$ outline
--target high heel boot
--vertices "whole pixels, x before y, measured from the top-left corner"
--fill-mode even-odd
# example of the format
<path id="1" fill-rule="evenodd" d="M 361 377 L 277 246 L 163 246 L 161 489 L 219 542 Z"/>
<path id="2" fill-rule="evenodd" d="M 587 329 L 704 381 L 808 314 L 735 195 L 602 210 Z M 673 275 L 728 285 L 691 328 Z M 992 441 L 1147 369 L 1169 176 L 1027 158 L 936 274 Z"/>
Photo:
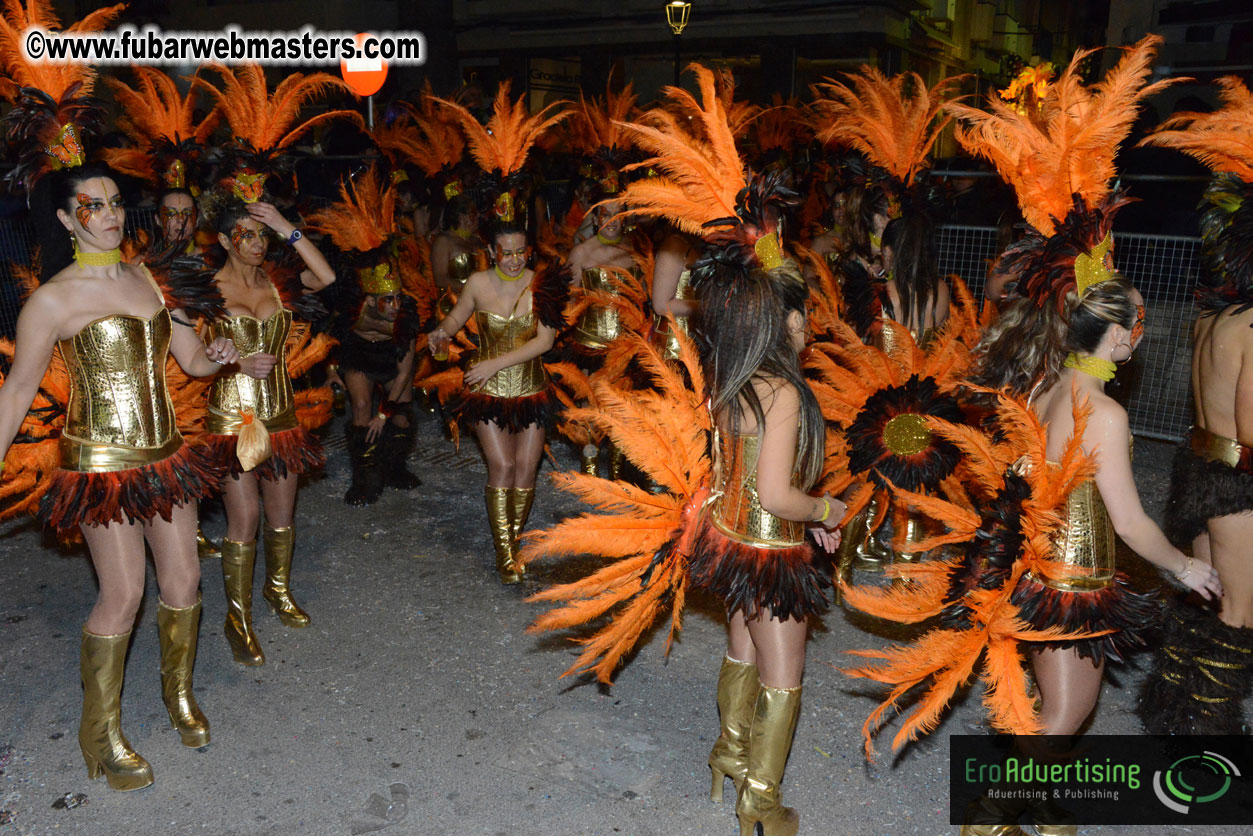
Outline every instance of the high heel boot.
<path id="1" fill-rule="evenodd" d="M 264 539 L 266 563 L 266 582 L 263 588 L 263 597 L 284 624 L 291 628 L 302 628 L 310 625 L 310 616 L 296 604 L 290 592 L 290 575 L 294 549 L 294 531 L 293 527 L 271 528 L 267 525 L 264 530 Z"/>
<path id="2" fill-rule="evenodd" d="M 90 779 L 94 780 L 104 774 L 110 787 L 115 790 L 126 791 L 141 789 L 153 783 L 152 770 L 147 761 L 133 750 L 120 728 L 120 698 L 124 676 L 125 658 L 132 633 L 108 636 L 96 635 L 83 629 L 80 649 L 80 667 L 84 693 L 82 713 L 78 738 Z"/>
<path id="3" fill-rule="evenodd" d="M 244 543 L 225 538 L 222 542 L 222 561 L 224 584 L 227 602 L 227 612 L 224 627 L 224 633 L 237 662 L 251 666 L 259 666 L 265 664 L 265 657 L 253 630 L 251 616 L 253 581 L 256 551 L 255 541 Z"/>
<path id="4" fill-rule="evenodd" d="M 486 505 L 489 525 L 491 529 L 495 551 L 497 571 L 502 584 L 515 584 L 521 582 L 522 576 L 515 561 L 514 543 L 510 520 L 509 498 L 510 488 L 494 487 L 489 485 L 485 489 Z"/>
<path id="5" fill-rule="evenodd" d="M 757 665 L 724 657 L 719 671 L 717 701 L 721 722 L 721 733 L 710 754 L 708 762 L 712 773 L 711 800 L 718 804 L 723 800 L 724 778 L 732 778 L 737 794 L 742 787 L 747 767 L 747 750 L 759 685 Z"/>
<path id="6" fill-rule="evenodd" d="M 204 534 L 202 529 L 198 523 L 197 530 L 197 551 L 199 559 L 217 559 L 221 557 L 220 547 L 212 541 Z"/>
<path id="7" fill-rule="evenodd" d="M 514 543 L 515 554 L 517 549 L 520 536 L 524 529 L 532 507 L 535 492 L 534 488 L 519 488 L 515 487 L 509 489 L 508 504 L 511 535 Z M 524 571 L 523 567 L 519 566 L 519 571 Z"/>
<path id="8" fill-rule="evenodd" d="M 183 745 L 192 748 L 199 748 L 210 744 L 209 724 L 197 703 L 193 691 L 192 679 L 197 647 L 201 603 L 183 608 L 172 608 L 159 599 L 157 618 L 160 642 L 162 694 L 173 728 L 179 732 Z"/>
<path id="9" fill-rule="evenodd" d="M 791 746 L 800 708 L 801 688 L 779 689 L 762 685 L 757 696 L 749 740 L 746 776 L 739 793 L 736 812 L 739 819 L 741 836 L 753 836 L 755 824 L 761 824 L 764 836 L 795 836 L 800 821 L 795 810 L 782 805 L 780 784 Z"/>

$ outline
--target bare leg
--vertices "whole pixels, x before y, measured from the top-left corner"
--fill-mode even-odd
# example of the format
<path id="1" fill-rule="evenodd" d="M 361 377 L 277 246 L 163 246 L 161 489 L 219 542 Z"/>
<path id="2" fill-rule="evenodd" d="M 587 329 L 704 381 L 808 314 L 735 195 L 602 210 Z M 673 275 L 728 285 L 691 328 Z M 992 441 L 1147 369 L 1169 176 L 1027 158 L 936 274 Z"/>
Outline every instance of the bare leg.
<path id="1" fill-rule="evenodd" d="M 486 459 L 488 470 L 487 485 L 494 487 L 507 488 L 513 486 L 516 472 L 515 461 L 516 435 L 505 431 L 493 422 L 478 422 L 474 428 Z"/>
<path id="2" fill-rule="evenodd" d="M 542 426 L 532 424 L 520 432 L 513 435 L 515 440 L 513 481 L 509 484 L 516 488 L 534 488 L 541 458 L 543 454 L 545 430 Z"/>
<path id="3" fill-rule="evenodd" d="M 275 482 L 260 480 L 260 488 L 265 514 L 265 525 L 270 528 L 285 528 L 293 525 L 298 486 L 298 477 L 290 474 Z"/>
<path id="4" fill-rule="evenodd" d="M 227 538 L 237 542 L 245 543 L 255 541 L 260 520 L 259 495 L 257 483 L 258 477 L 251 473 L 243 473 L 236 477 L 228 477 L 223 480 L 223 498 L 227 519 Z"/>
<path id="5" fill-rule="evenodd" d="M 781 621 L 763 611 L 758 617 L 747 622 L 747 628 L 751 636 L 761 683 L 768 687 L 778 689 L 792 689 L 800 687 L 805 663 L 805 647 L 807 636 L 807 621 L 794 619 Z"/>
<path id="6" fill-rule="evenodd" d="M 1228 625 L 1235 627 L 1253 627 L 1253 561 L 1248 560 L 1248 548 L 1253 539 L 1253 513 L 1242 513 L 1209 519 L 1208 525 L 1212 563 L 1220 577 L 1223 587 L 1219 618 Z"/>
<path id="7" fill-rule="evenodd" d="M 360 427 L 364 427 L 368 425 L 374 413 L 374 384 L 366 375 L 356 370 L 348 369 L 342 371 L 341 377 L 344 381 L 352 409 L 352 425 Z"/>
<path id="8" fill-rule="evenodd" d="M 1094 665 L 1091 660 L 1080 657 L 1075 649 L 1046 648 L 1032 651 L 1032 662 L 1042 701 L 1040 720 L 1043 733 L 1047 735 L 1071 735 L 1077 732 L 1096 706 L 1103 675 L 1103 665 Z"/>
<path id="9" fill-rule="evenodd" d="M 195 605 L 199 599 L 200 570 L 195 537 L 198 513 L 196 504 L 192 502 L 174 508 L 170 523 L 157 516 L 145 524 L 145 536 L 152 550 L 161 599 L 169 607 L 180 609 Z"/>
<path id="10" fill-rule="evenodd" d="M 112 636 L 128 633 L 132 630 L 144 590 L 146 562 L 142 527 L 138 524 L 123 523 L 98 526 L 84 525 L 80 527 L 86 541 L 99 584 L 99 591 L 96 603 L 84 626 L 87 631 L 100 636 Z"/>
<path id="11" fill-rule="evenodd" d="M 756 650 L 743 611 L 737 611 L 730 614 L 728 622 L 728 635 L 727 656 L 737 661 L 756 664 Z"/>

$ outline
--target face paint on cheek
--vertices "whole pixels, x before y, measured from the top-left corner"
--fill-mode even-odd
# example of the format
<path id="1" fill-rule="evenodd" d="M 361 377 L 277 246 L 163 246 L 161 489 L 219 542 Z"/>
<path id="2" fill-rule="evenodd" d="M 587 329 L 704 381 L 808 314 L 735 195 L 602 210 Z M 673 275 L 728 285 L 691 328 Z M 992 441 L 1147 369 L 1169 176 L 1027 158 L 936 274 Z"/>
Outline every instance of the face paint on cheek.
<path id="1" fill-rule="evenodd" d="M 1142 305 L 1136 305 L 1137 314 L 1137 318 L 1131 333 L 1131 342 L 1133 346 L 1137 345 L 1143 337 L 1145 329 L 1146 307 Z"/>
<path id="2" fill-rule="evenodd" d="M 91 196 L 79 192 L 76 196 L 76 200 L 79 205 L 75 210 L 75 215 L 80 225 L 86 228 L 97 210 L 93 205 L 93 200 Z"/>
<path id="3" fill-rule="evenodd" d="M 251 231 L 238 222 L 232 229 L 231 234 L 231 240 L 233 248 L 238 252 L 242 250 L 242 246 L 249 238 Z"/>

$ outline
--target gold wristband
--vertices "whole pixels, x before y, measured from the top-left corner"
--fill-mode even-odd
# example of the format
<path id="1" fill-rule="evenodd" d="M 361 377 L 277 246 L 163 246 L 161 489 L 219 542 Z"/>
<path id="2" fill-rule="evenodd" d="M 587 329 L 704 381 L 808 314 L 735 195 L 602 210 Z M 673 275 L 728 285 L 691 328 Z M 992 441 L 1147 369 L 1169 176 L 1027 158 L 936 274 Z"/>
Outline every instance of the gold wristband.
<path id="1" fill-rule="evenodd" d="M 830 517 L 831 511 L 831 506 L 830 501 L 825 498 L 822 499 L 825 507 L 823 514 L 814 521 L 820 523 L 825 521 Z"/>

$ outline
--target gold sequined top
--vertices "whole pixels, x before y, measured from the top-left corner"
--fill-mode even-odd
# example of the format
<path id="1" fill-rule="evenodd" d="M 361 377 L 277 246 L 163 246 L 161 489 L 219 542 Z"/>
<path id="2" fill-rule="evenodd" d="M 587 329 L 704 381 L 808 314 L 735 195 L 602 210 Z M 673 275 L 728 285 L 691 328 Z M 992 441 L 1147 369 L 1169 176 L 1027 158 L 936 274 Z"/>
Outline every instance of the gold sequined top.
<path id="1" fill-rule="evenodd" d="M 653 333 L 665 357 L 671 360 L 679 360 L 681 352 L 678 339 L 670 332 L 668 320 L 654 312 L 653 319 L 654 328 Z M 693 298 L 690 287 L 690 269 L 685 268 L 680 274 L 674 298 L 678 300 L 689 300 Z M 686 335 L 690 334 L 689 327 L 689 317 L 676 315 L 674 319 L 679 330 Z"/>
<path id="2" fill-rule="evenodd" d="M 507 317 L 484 310 L 477 310 L 475 314 L 479 337 L 479 344 L 474 360 L 474 364 L 505 355 L 532 340 L 538 334 L 538 320 L 533 312 Z M 501 369 L 474 391 L 495 397 L 510 398 L 526 397 L 540 393 L 548 386 L 548 377 L 540 356 L 528 361 Z"/>
<path id="3" fill-rule="evenodd" d="M 292 313 L 281 307 L 267 318 L 261 319 L 248 315 L 237 315 L 213 320 L 211 336 L 231 338 L 242 359 L 258 353 L 272 353 L 278 360 L 266 379 L 259 380 L 239 372 L 219 375 L 214 381 L 210 392 L 206 429 L 210 434 L 237 435 L 243 426 L 242 413 L 249 409 L 272 432 L 294 429 L 297 425 L 293 391 L 285 360 L 286 341 L 292 324 Z"/>
<path id="4" fill-rule="evenodd" d="M 71 379 L 65 426 L 59 444 L 61 468 L 83 472 L 109 472 L 151 464 L 172 456 L 182 445 L 165 379 L 165 365 L 171 338 L 172 321 L 164 305 L 148 317 L 120 314 L 98 318 L 58 345 Z"/>
<path id="5" fill-rule="evenodd" d="M 883 351 L 890 354 L 897 350 L 897 332 L 893 329 L 884 326 L 878 333 L 876 344 Z M 920 330 L 913 328 L 908 329 L 918 348 L 925 350 L 934 337 L 939 328 L 932 326 Z"/>
<path id="6" fill-rule="evenodd" d="M 1090 591 L 1107 587 L 1114 579 L 1116 545 L 1113 525 L 1094 479 L 1088 479 L 1073 489 L 1068 499 L 1063 524 L 1055 533 L 1052 559 L 1065 564 L 1065 573 L 1059 577 L 1039 579 L 1048 586 L 1065 591 Z"/>
<path id="7" fill-rule="evenodd" d="M 756 477 L 760 439 L 758 435 L 740 435 L 733 439 L 739 450 L 731 450 L 731 442 L 719 433 L 718 454 L 715 463 L 715 491 L 721 493 L 714 502 L 711 521 L 714 526 L 730 539 L 758 548 L 793 548 L 804 543 L 804 523 L 782 519 L 771 514 L 762 508 L 757 491 Z"/>
<path id="8" fill-rule="evenodd" d="M 575 329 L 574 338 L 579 344 L 591 349 L 604 349 L 621 335 L 622 327 L 619 314 L 615 307 L 604 305 L 589 305 L 581 315 Z M 584 289 L 590 291 L 602 291 L 615 295 L 620 295 L 614 283 L 613 272 L 605 267 L 584 269 L 581 284 Z"/>

